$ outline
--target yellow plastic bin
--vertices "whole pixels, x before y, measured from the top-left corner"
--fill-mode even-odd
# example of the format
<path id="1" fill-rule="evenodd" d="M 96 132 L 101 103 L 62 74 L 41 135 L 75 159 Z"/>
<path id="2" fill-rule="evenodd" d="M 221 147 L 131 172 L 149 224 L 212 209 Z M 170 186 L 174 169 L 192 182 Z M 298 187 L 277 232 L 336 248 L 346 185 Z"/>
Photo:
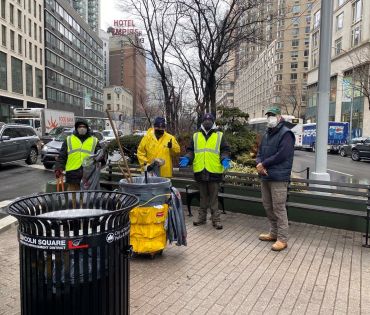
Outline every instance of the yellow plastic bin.
<path id="1" fill-rule="evenodd" d="M 166 236 L 166 231 L 164 226 L 168 213 L 168 205 L 166 204 L 147 207 L 138 207 L 133 209 L 130 213 L 130 220 L 131 224 L 130 233 L 130 242 L 133 247 L 133 252 L 139 254 L 152 254 L 161 253 L 166 246 L 167 239 Z"/>

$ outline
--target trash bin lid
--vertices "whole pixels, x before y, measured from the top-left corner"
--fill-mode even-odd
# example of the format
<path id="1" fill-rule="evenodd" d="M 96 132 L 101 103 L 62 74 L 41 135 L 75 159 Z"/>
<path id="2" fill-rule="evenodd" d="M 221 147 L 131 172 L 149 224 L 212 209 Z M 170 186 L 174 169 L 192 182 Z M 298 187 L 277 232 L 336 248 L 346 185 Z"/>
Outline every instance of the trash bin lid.
<path id="1" fill-rule="evenodd" d="M 109 211 L 108 210 L 96 209 L 67 209 L 65 210 L 61 210 L 49 212 L 38 215 L 38 217 L 49 218 L 58 218 L 63 219 L 67 218 L 86 217 L 102 215 L 109 213 Z"/>

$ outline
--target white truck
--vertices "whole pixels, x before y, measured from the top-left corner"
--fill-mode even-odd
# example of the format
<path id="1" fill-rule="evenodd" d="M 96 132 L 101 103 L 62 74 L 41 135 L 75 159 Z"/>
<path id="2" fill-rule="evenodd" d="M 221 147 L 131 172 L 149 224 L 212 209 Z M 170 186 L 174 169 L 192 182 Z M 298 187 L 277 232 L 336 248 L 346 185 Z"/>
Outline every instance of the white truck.
<path id="1" fill-rule="evenodd" d="M 37 108 L 15 108 L 13 112 L 14 116 L 12 122 L 20 124 L 30 125 L 36 130 L 37 134 L 41 137 L 49 134 L 50 131 L 55 128 L 61 126 L 70 127 L 74 127 L 75 121 L 75 117 L 73 112 L 62 111 L 58 110 Z"/>

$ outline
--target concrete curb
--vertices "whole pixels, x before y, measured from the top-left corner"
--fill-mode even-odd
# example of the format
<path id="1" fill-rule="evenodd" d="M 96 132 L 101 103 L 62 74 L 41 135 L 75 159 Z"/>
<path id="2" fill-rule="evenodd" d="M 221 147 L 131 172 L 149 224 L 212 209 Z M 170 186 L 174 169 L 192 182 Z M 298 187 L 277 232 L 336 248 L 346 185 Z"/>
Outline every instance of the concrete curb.
<path id="1" fill-rule="evenodd" d="M 0 220 L 0 234 L 5 231 L 14 226 L 17 224 L 17 219 L 8 215 L 1 219 Z M 5 214 L 5 209 L 7 206 L 12 200 L 6 200 L 0 202 L 0 212 Z"/>

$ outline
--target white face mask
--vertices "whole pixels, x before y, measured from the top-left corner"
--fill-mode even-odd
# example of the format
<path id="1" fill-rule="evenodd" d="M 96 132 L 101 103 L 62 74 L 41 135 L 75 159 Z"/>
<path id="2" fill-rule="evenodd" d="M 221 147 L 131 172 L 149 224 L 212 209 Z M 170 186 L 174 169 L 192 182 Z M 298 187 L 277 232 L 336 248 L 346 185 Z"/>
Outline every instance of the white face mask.
<path id="1" fill-rule="evenodd" d="M 267 127 L 269 128 L 273 128 L 277 126 L 278 122 L 278 118 L 275 116 L 269 116 L 267 119 Z"/>
<path id="2" fill-rule="evenodd" d="M 86 135 L 87 133 L 87 128 L 81 127 L 80 126 L 77 130 L 79 135 Z"/>

